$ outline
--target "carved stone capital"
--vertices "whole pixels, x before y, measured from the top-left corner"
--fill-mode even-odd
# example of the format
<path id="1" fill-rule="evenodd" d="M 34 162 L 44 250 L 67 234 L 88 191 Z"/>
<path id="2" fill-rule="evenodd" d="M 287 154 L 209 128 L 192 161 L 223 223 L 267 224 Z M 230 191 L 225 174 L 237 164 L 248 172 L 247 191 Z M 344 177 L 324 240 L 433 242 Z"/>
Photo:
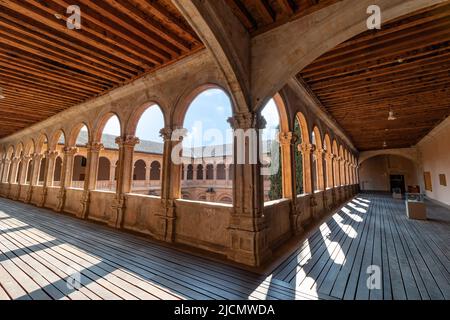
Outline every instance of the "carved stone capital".
<path id="1" fill-rule="evenodd" d="M 76 147 L 65 147 L 63 150 L 63 151 L 66 156 L 74 156 L 77 152 L 78 154 L 79 149 Z"/>
<path id="2" fill-rule="evenodd" d="M 117 137 L 115 140 L 116 144 L 123 147 L 133 147 L 141 142 L 140 141 L 136 136 L 128 135 L 129 136 L 121 137 Z"/>
<path id="3" fill-rule="evenodd" d="M 12 163 L 15 164 L 19 163 L 21 159 L 21 157 L 13 157 L 12 159 Z"/>
<path id="4" fill-rule="evenodd" d="M 311 144 L 302 142 L 304 143 L 299 144 L 298 147 L 299 152 L 301 152 L 303 154 L 310 153 L 314 152 L 315 148 L 315 146 Z"/>
<path id="5" fill-rule="evenodd" d="M 59 154 L 58 151 L 54 150 L 51 151 L 49 150 L 45 152 L 45 157 L 51 159 L 56 159 L 56 158 L 58 155 Z"/>
<path id="6" fill-rule="evenodd" d="M 172 128 L 166 127 L 164 128 L 162 128 L 159 132 L 161 139 L 162 137 L 164 141 L 170 141 L 172 139 L 172 135 L 174 130 Z"/>
<path id="7" fill-rule="evenodd" d="M 30 156 L 23 156 L 21 160 L 25 162 L 26 163 L 32 159 L 32 157 Z"/>
<path id="8" fill-rule="evenodd" d="M 235 130 L 240 129 L 246 130 L 252 128 L 257 128 L 262 129 L 266 126 L 266 122 L 263 118 L 258 116 L 258 114 L 250 112 L 245 112 L 247 113 L 238 113 L 228 119 L 228 121 L 233 129 Z"/>
<path id="9" fill-rule="evenodd" d="M 88 143 L 86 146 L 87 149 L 91 152 L 99 152 L 104 149 L 104 145 L 100 142 L 94 142 L 92 143 Z"/>
<path id="10" fill-rule="evenodd" d="M 279 135 L 279 141 L 280 145 L 291 145 L 296 143 L 297 139 L 296 135 L 292 132 L 280 132 Z"/>

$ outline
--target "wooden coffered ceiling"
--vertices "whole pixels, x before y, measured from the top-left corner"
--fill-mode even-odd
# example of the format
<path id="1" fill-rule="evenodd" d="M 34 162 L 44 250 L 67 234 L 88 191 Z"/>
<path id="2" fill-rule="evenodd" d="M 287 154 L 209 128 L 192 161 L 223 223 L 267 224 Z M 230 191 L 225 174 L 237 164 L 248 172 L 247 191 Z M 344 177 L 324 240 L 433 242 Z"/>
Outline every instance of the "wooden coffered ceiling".
<path id="1" fill-rule="evenodd" d="M 433 128 L 446 117 L 450 115 L 450 1 L 440 5 L 409 15 L 385 25 L 378 31 L 368 31 L 338 46 L 318 59 L 302 71 L 299 75 L 300 80 L 305 82 L 327 110 L 349 135 L 360 151 L 382 149 L 384 140 L 388 148 L 410 147 L 419 141 Z M 397 121 L 387 121 L 390 110 L 394 111 Z"/>
<path id="2" fill-rule="evenodd" d="M 294 20 L 342 0 L 226 0 L 226 1 L 234 13 L 250 33 L 254 35 L 266 31 L 284 23 Z"/>
<path id="3" fill-rule="evenodd" d="M 112 89 L 201 49 L 203 45 L 195 33 L 169 0 L 103 0 L 99 1 L 83 0 L 72 1 L 62 0 L 0 0 L 0 85 L 6 98 L 0 101 L 0 138 L 43 120 L 67 108 L 102 94 Z M 82 13 L 82 30 L 69 30 L 66 25 L 67 9 L 68 5 L 79 5 Z"/>

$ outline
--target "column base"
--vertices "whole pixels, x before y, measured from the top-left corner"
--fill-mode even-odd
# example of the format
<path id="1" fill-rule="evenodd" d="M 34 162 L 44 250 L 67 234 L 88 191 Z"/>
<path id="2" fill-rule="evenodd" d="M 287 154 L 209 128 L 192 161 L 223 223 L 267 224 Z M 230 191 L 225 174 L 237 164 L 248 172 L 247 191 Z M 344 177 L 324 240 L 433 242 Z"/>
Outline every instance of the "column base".
<path id="1" fill-rule="evenodd" d="M 231 237 L 231 248 L 227 254 L 227 258 L 233 261 L 250 266 L 256 267 L 260 266 L 271 258 L 272 254 L 271 250 L 267 246 L 266 230 L 256 231 L 250 231 L 235 229 L 230 229 Z"/>

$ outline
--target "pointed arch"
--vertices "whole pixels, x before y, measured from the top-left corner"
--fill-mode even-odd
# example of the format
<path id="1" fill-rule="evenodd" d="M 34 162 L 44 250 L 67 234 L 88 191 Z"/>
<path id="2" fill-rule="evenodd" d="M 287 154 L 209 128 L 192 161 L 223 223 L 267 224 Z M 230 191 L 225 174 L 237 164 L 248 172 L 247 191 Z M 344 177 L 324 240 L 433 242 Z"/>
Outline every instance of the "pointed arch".
<path id="1" fill-rule="evenodd" d="M 95 142 L 99 142 L 102 140 L 102 136 L 104 132 L 104 130 L 107 124 L 112 118 L 116 117 L 119 123 L 119 135 L 117 136 L 121 136 L 123 132 L 123 123 L 121 119 L 117 113 L 113 112 L 107 112 L 99 118 L 94 128 L 95 128 L 92 137 L 92 141 Z"/>
<path id="2" fill-rule="evenodd" d="M 67 140 L 66 139 L 66 135 L 63 129 L 60 129 L 53 133 L 49 142 L 49 150 L 56 150 L 58 144 L 63 143 L 65 144 Z"/>
<path id="3" fill-rule="evenodd" d="M 296 140 L 295 145 L 295 159 L 296 181 L 296 194 L 299 195 L 305 193 L 312 193 L 311 168 L 311 154 L 309 150 L 310 142 L 310 138 L 307 120 L 303 113 L 299 112 L 295 115 L 294 126 L 294 139 Z"/>
<path id="4" fill-rule="evenodd" d="M 74 126 L 71 130 L 68 138 L 66 141 L 66 146 L 69 147 L 73 147 L 78 145 L 85 144 L 84 145 L 91 141 L 91 131 L 89 127 L 86 123 L 82 122 Z M 83 135 L 81 132 L 85 132 Z M 84 136 L 83 137 L 79 137 L 82 135 Z M 81 141 L 78 139 L 82 139 Z"/>

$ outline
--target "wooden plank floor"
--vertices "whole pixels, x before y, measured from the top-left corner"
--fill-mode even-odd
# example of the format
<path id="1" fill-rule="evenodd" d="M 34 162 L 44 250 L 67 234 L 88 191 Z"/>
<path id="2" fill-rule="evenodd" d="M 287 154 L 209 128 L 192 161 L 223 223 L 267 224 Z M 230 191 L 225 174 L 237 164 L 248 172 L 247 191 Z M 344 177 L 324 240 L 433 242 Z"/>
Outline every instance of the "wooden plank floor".
<path id="1" fill-rule="evenodd" d="M 448 299 L 450 295 L 450 211 L 430 204 L 430 221 L 424 222 L 406 220 L 403 203 L 382 196 L 362 195 L 345 205 L 343 209 L 332 216 L 311 236 L 299 245 L 293 254 L 279 264 L 269 276 L 263 276 L 218 262 L 212 261 L 167 247 L 142 238 L 24 204 L 0 198 L 0 299 L 227 299 Z M 366 272 L 369 265 L 379 265 L 382 271 L 382 290 L 368 290 L 366 283 L 368 276 Z M 79 278 L 80 284 L 79 288 L 69 285 Z"/>
<path id="2" fill-rule="evenodd" d="M 231 299 L 235 300 L 250 299 L 299 299 L 303 300 L 320 298 L 314 292 L 304 293 L 283 282 L 241 269 L 188 254 L 127 233 L 120 232 L 93 223 L 54 213 L 47 210 L 0 198 L 0 299 L 195 299 Z M 77 279 L 77 273 L 81 274 L 79 290 L 70 285 Z"/>
<path id="3" fill-rule="evenodd" d="M 450 211 L 433 203 L 427 202 L 429 221 L 410 220 L 406 217 L 404 202 L 384 195 L 364 194 L 347 203 L 343 208 L 329 219 L 288 258 L 279 265 L 273 272 L 272 278 L 288 283 L 292 286 L 303 291 L 312 291 L 339 299 L 388 300 L 392 299 L 435 300 L 450 299 Z M 369 266 L 377 266 L 380 271 L 380 285 L 369 289 L 367 282 L 371 273 L 367 273 Z"/>

